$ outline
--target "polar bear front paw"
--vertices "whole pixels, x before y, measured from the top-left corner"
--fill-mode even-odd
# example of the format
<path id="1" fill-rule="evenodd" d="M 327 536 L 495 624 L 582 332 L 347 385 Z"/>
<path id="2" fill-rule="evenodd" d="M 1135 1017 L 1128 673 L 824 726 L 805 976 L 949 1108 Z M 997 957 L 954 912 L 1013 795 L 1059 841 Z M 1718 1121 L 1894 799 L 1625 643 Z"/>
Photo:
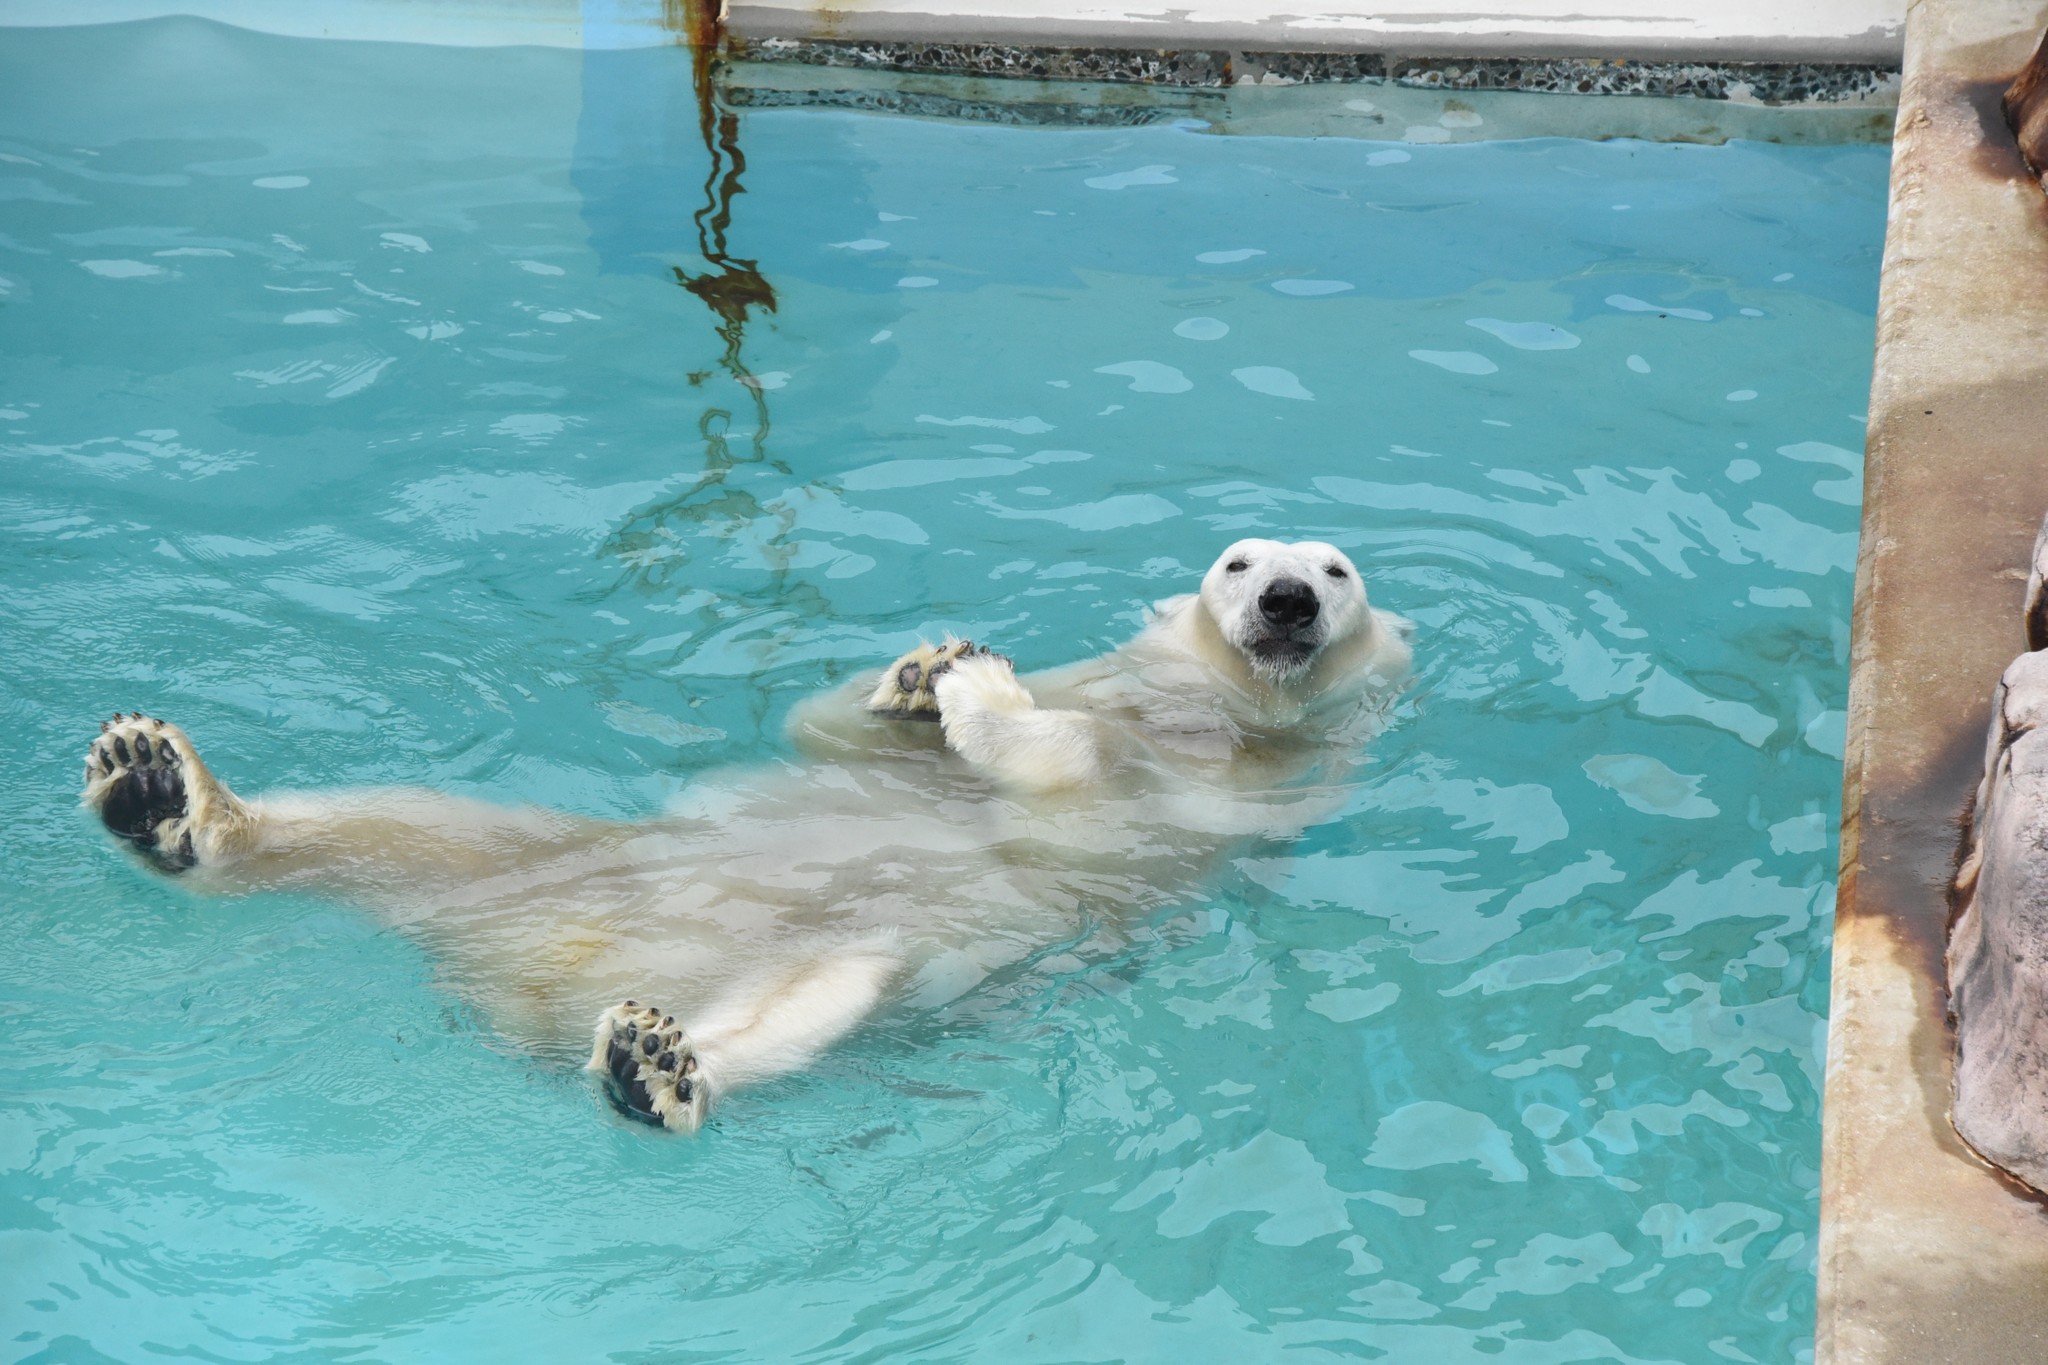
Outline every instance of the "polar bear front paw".
<path id="1" fill-rule="evenodd" d="M 935 689 L 937 680 L 952 670 L 956 663 L 969 658 L 988 658 L 1009 665 L 1009 659 L 982 646 L 948 636 L 940 645 L 922 643 L 889 666 L 866 703 L 870 711 L 903 719 L 938 722 L 941 712 Z"/>
<path id="2" fill-rule="evenodd" d="M 609 1077 L 609 1091 L 616 1104 L 631 1116 L 686 1134 L 697 1132 L 711 1107 L 709 1085 L 687 1032 L 677 1025 L 673 1016 L 629 1000 L 606 1010 L 599 1018 L 589 1070 Z"/>
<path id="3" fill-rule="evenodd" d="M 82 803 L 97 813 L 106 827 L 163 871 L 179 872 L 235 851 L 250 823 L 246 809 L 207 769 L 182 731 L 174 725 L 137 713 L 117 714 L 102 727 L 86 758 Z"/>

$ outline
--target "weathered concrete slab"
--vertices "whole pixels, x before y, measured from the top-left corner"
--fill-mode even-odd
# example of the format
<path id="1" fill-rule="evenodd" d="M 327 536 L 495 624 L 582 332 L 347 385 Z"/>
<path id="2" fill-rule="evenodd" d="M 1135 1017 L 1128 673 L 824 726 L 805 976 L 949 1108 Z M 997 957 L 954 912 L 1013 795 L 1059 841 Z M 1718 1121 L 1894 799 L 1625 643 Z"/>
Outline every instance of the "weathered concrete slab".
<path id="1" fill-rule="evenodd" d="M 1971 1156 L 1948 1125 L 1950 1070 L 1941 959 L 1958 816 L 1981 773 L 1992 683 L 2024 645 L 2021 601 L 2030 545 L 2048 487 L 2048 208 L 2003 121 L 1999 97 L 2038 42 L 2048 11 L 2038 0 L 1919 0 L 1911 14 L 1894 158 L 1891 216 L 1881 294 L 1855 627 L 1824 1144 L 1817 1359 L 1835 1362 L 2038 1362 L 2048 1358 L 2048 1213 Z"/>

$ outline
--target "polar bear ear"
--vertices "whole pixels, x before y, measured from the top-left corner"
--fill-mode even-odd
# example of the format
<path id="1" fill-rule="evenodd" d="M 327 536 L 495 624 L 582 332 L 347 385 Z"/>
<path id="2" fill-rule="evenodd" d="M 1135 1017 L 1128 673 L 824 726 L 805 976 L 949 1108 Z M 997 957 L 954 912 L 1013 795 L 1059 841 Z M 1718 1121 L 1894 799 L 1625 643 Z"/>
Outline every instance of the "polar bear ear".
<path id="1" fill-rule="evenodd" d="M 1398 640 L 1411 641 L 1416 633 L 1416 623 L 1411 619 L 1380 609 L 1374 609 L 1374 613 L 1382 627 L 1392 632 Z"/>
<path id="2" fill-rule="evenodd" d="M 1198 594 L 1186 593 L 1158 600 L 1152 604 L 1148 610 L 1148 623 L 1156 621 L 1166 620 L 1186 609 L 1189 604 L 1196 600 Z"/>

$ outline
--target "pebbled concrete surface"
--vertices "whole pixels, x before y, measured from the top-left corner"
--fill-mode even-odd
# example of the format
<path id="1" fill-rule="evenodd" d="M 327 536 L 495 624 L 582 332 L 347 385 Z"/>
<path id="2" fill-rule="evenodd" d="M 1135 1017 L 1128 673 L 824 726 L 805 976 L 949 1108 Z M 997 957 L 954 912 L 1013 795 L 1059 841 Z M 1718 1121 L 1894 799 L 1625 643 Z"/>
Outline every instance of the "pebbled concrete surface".
<path id="1" fill-rule="evenodd" d="M 738 108 L 832 107 L 1013 125 L 1132 126 L 1192 118 L 1219 135 L 1340 137 L 1393 142 L 1463 142 L 1550 136 L 1720 143 L 1733 139 L 1828 144 L 1887 141 L 1894 123 L 1895 79 L 1859 99 L 1774 107 L 1747 101 L 1654 96 L 1560 99 L 1545 93 L 1417 87 L 1393 82 L 1268 85 L 1242 82 L 1225 87 L 938 74 L 784 61 L 740 60 L 726 68 L 726 98 Z"/>

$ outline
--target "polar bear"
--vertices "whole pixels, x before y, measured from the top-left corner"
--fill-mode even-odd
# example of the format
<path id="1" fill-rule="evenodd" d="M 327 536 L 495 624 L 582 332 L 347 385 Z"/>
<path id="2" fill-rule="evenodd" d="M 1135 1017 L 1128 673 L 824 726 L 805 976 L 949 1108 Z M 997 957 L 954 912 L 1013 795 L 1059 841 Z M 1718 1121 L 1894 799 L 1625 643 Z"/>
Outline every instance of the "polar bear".
<path id="1" fill-rule="evenodd" d="M 1370 605 L 1355 565 L 1333 545 L 1252 540 L 1230 545 L 1192 593 L 1159 603 L 1139 635 L 1113 653 L 1019 679 L 1005 657 L 960 640 L 918 647 L 879 675 L 799 704 L 788 727 L 800 759 L 705 775 L 660 819 L 626 823 L 492 804 L 416 788 L 239 796 L 213 775 L 180 728 L 136 713 L 105 723 L 87 758 L 83 803 L 148 862 L 200 889 L 306 888 L 355 903 L 426 944 L 455 988 L 516 1044 L 544 1055 L 584 1057 L 627 1114 L 693 1133 L 724 1093 L 803 1066 L 887 999 L 930 1005 L 958 997 L 998 966 L 1086 932 L 1114 934 L 1118 922 L 1196 890 L 1221 852 L 1255 837 L 1290 837 L 1333 814 L 1410 666 L 1410 622 Z"/>

